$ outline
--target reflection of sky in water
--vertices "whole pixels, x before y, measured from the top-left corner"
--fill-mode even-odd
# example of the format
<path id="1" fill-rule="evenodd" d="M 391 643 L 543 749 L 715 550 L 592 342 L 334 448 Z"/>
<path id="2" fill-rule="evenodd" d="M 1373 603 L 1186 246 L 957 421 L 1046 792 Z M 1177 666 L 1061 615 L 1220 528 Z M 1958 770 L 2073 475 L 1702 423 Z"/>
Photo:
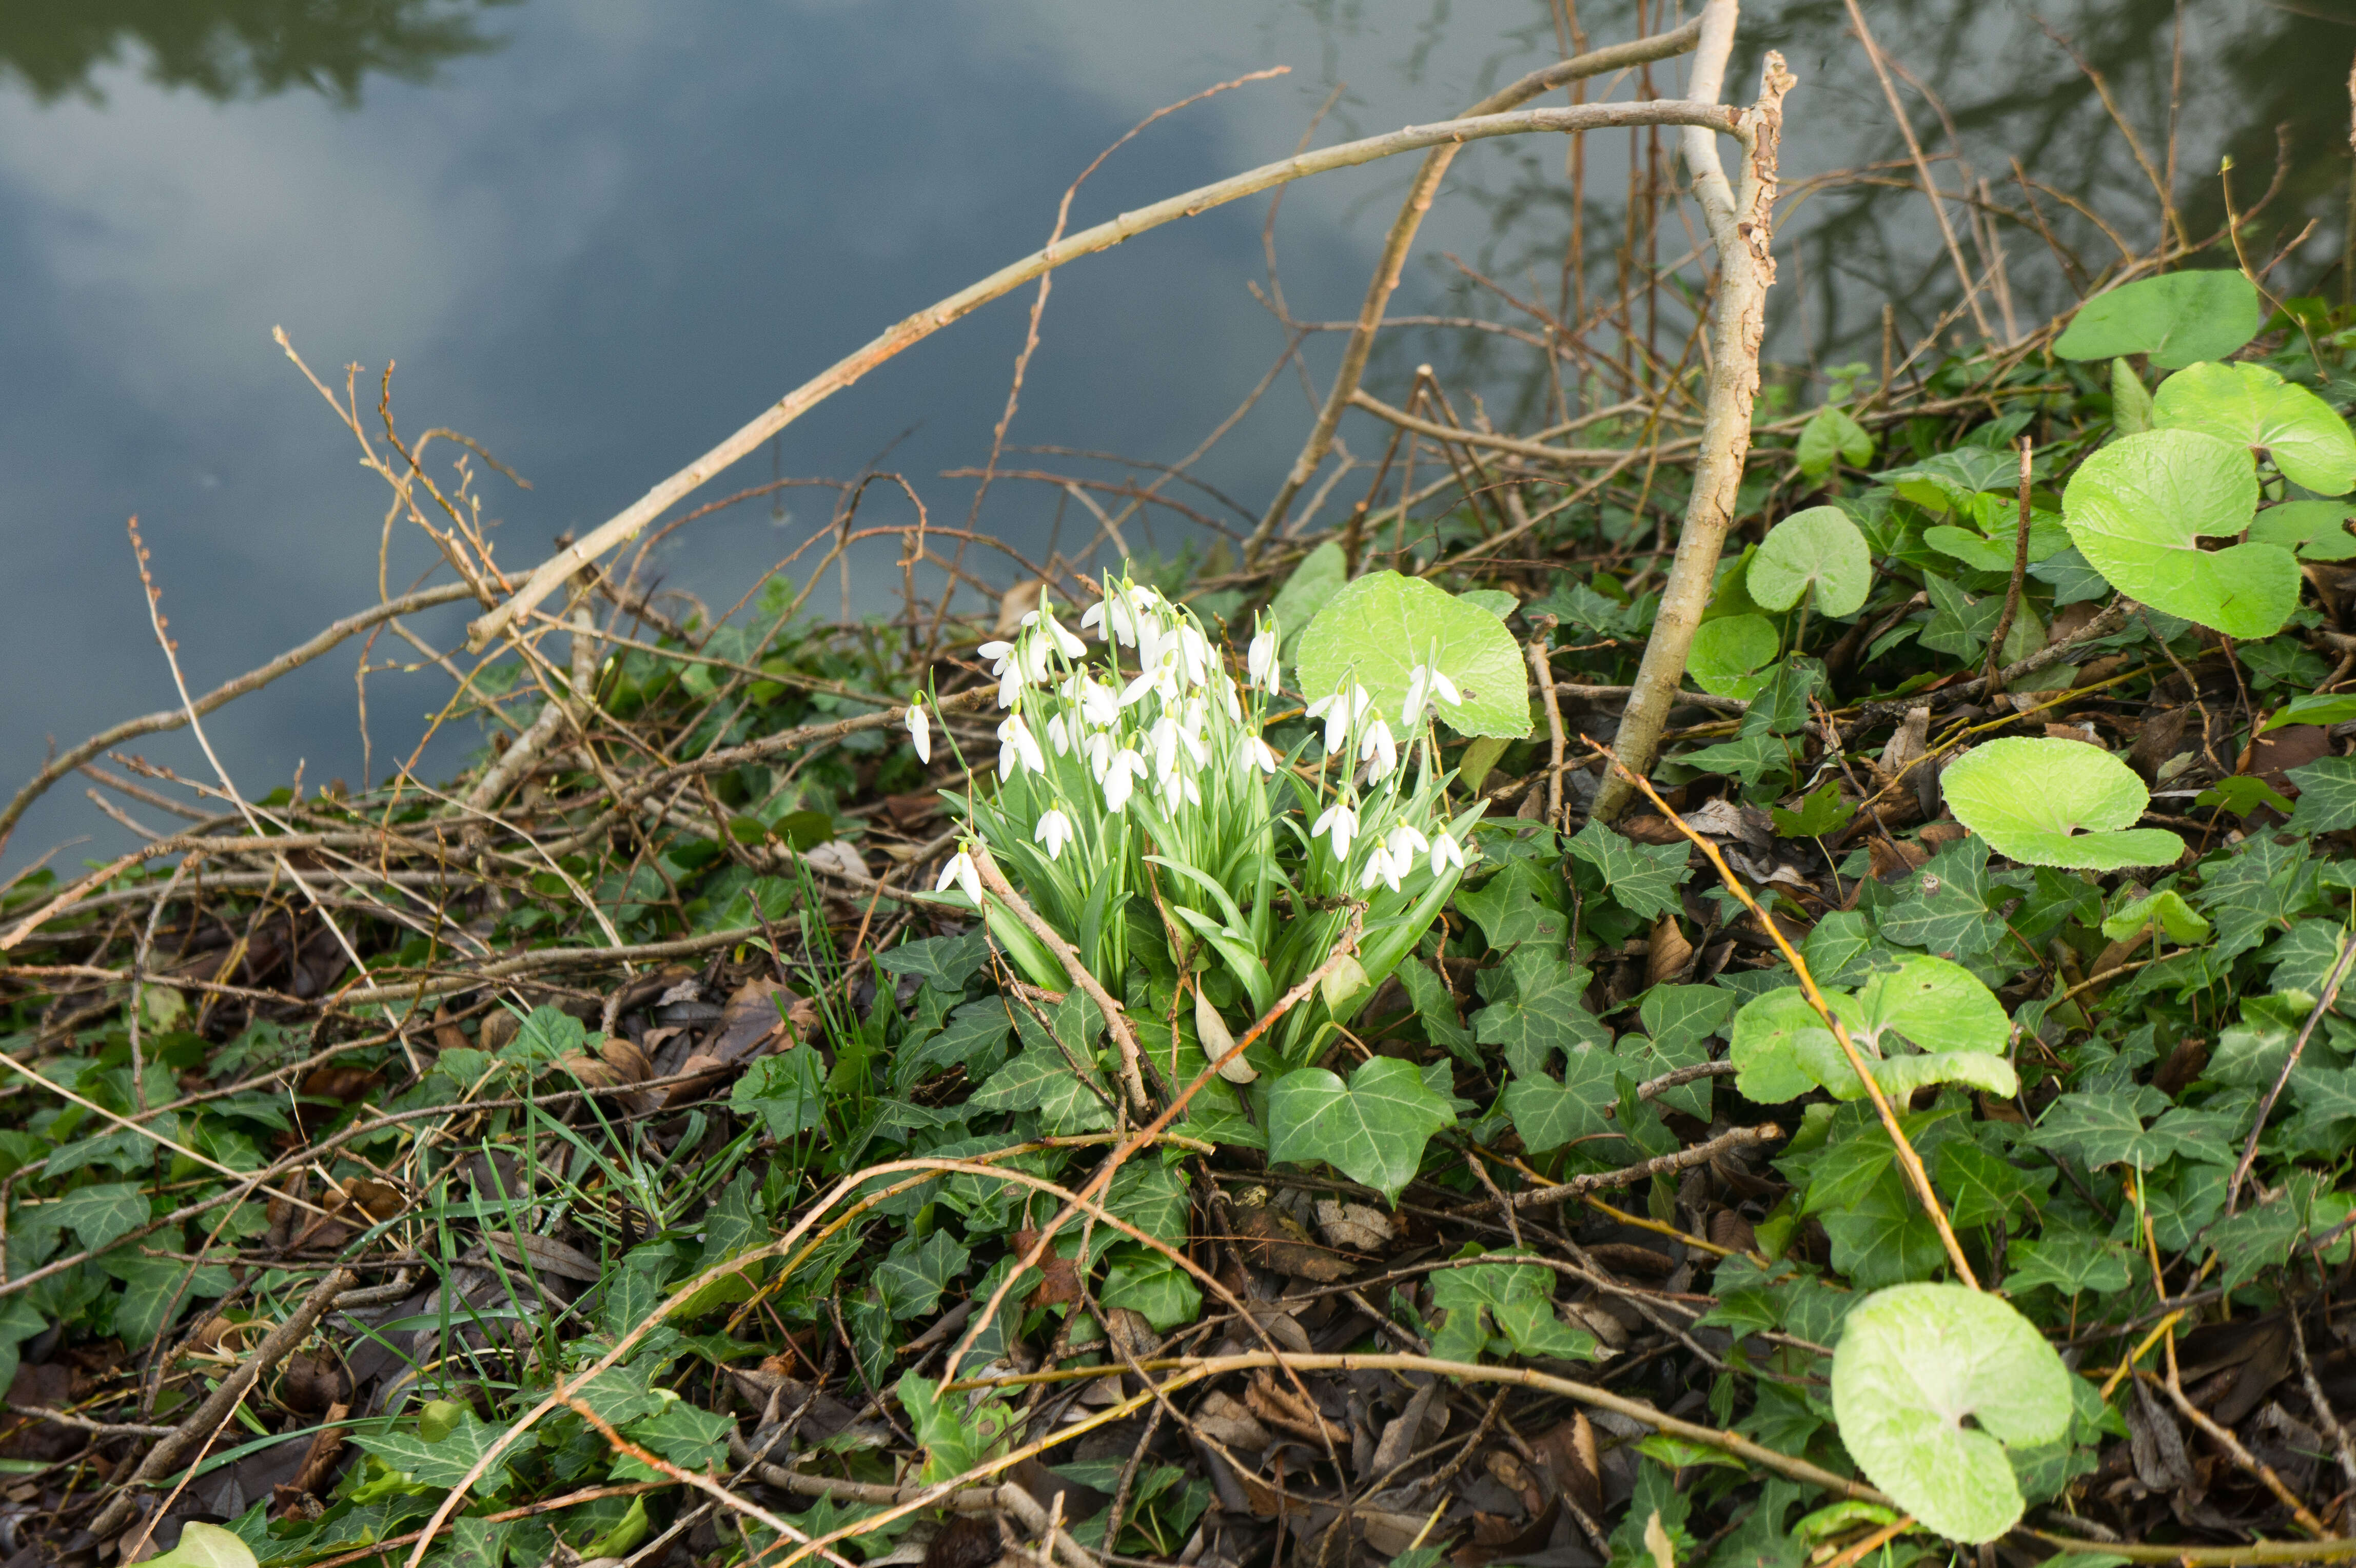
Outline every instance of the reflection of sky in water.
<path id="1" fill-rule="evenodd" d="M 557 531 L 594 524 L 775 397 L 893 321 L 1041 242 L 1069 177 L 1143 113 L 1213 82 L 1280 62 L 1294 72 L 1194 107 L 1123 148 L 1080 197 L 1078 224 L 1287 154 L 1334 82 L 1347 87 L 1320 137 L 1333 140 L 1444 116 L 1552 53 L 1547 6 L 1044 0 L 801 0 L 762 7 L 540 4 L 485 10 L 481 27 L 505 47 L 444 65 L 425 85 L 370 75 L 353 111 L 307 90 L 226 102 L 149 81 L 136 48 L 48 101 L 0 86 L 0 505 L 14 594 L 1 633 L 0 779 L 11 789 L 42 747 L 168 702 L 170 687 L 144 625 L 122 520 L 141 513 L 192 684 L 209 687 L 372 598 L 383 497 L 342 430 L 268 339 L 279 323 L 323 376 L 359 360 L 363 410 L 389 358 L 402 425 L 461 428 L 533 482 L 530 493 L 487 486 L 509 563 L 535 562 Z M 1171 460 L 1191 448 L 1269 369 L 1282 338 L 1246 285 L 1263 276 L 1258 200 L 1164 230 L 1060 274 L 1012 438 Z M 1992 180 L 2008 146 L 2148 242 L 2151 208 L 2126 158 L 2083 167 L 2102 141 L 2058 54 L 2020 14 L 1958 4 L 1869 7 L 1885 44 L 1944 91 Z M 925 343 L 785 433 L 785 473 L 845 475 L 886 451 L 944 523 L 962 524 L 970 489 L 938 472 L 983 456 L 1023 328 L 1028 291 Z M 1838 233 L 1843 267 L 1806 245 L 1771 303 L 1784 358 L 1814 358 L 1828 330 L 1870 326 L 1886 292 L 1919 324 L 1954 295 L 1918 198 L 1817 197 L 1794 226 Z M 1422 256 L 1455 252 L 1550 298 L 1560 266 L 1561 144 L 1472 149 L 1424 232 Z M 1788 180 L 1891 152 L 1888 113 L 1834 3 L 1790 0 L 1755 19 L 1739 81 L 1755 81 L 1757 46 L 1772 36 L 1800 74 L 1783 166 Z M 250 791 L 358 769 L 349 649 L 209 723 L 232 775 Z M 1405 164 L 1290 188 L 1277 231 L 1289 304 L 1312 320 L 1352 312 Z M 794 537 L 757 504 L 693 526 L 661 558 L 669 581 L 726 603 Z M 2073 20 L 2147 125 L 2164 118 L 2167 4 L 2086 5 Z M 1248 508 L 1262 501 L 1307 424 L 1303 392 L 1288 378 L 1200 472 Z M 2356 29 L 2238 4 L 2201 20 L 2219 45 L 2246 27 L 2306 29 L 2277 61 L 2323 59 L 2308 112 L 2324 146 L 2340 108 L 2320 102 Z M 2193 50 L 2185 187 L 2224 134 L 2279 117 L 2235 98 L 2232 54 Z M 406 746 L 444 687 L 395 675 L 369 688 L 378 749 Z M 11 845 L 11 865 L 74 832 L 120 837 L 62 785 Z M 1002 482 L 983 521 L 1027 549 L 1044 543 L 1049 494 Z M 2010 231 L 2028 316 L 2070 298 L 2035 238 Z M 2319 154 L 2294 193 L 2334 227 L 2345 158 Z M 1401 312 L 1470 304 L 1438 263 L 1411 269 Z M 1616 209 L 1628 138 L 1591 143 L 1589 190 Z M 858 562 L 853 595 L 870 608 L 897 585 L 888 542 Z M 1402 335 L 1372 383 L 1381 392 L 1437 346 Z M 397 528 L 391 568 L 397 587 L 427 564 L 423 549 Z M 1629 36 L 1629 19 L 1590 4 L 1581 17 L 1595 42 Z M 2241 177 L 2244 200 L 2265 180 L 2263 128 Z M 137 748 L 189 768 L 194 747 L 166 738 Z M 766 454 L 706 494 L 769 478 Z M 897 521 L 905 503 L 877 491 L 867 521 Z M 793 522 L 821 520 L 823 498 L 796 497 Z M 457 615 L 418 623 L 447 641 Z M 1990 83 L 1986 58 L 2019 62 Z"/>

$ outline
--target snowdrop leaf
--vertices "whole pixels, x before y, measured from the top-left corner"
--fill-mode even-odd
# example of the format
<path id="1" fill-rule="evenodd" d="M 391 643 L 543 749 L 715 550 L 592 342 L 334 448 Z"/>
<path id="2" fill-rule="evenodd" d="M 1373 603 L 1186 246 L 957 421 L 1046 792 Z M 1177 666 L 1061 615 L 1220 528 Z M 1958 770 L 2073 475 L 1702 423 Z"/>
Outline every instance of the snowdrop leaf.
<path id="1" fill-rule="evenodd" d="M 2070 480 L 2064 497 L 2065 524 L 2080 553 L 2119 590 L 2142 603 L 2245 640 L 2266 637 L 2279 629 L 2297 603 L 2301 581 L 2295 557 L 2278 545 L 2248 542 L 2210 553 L 2200 548 L 2200 538 L 2239 536 L 2253 524 L 2258 495 L 2254 466 L 2245 446 L 2185 429 L 2157 429 L 2116 442 L 2092 456 Z"/>
<path id="2" fill-rule="evenodd" d="M 1949 768 L 1941 779 L 1945 798 L 1955 817 L 1997 852 L 2019 863 L 2083 870 L 2113 870 L 2129 866 L 2171 865 L 2184 854 L 2184 843 L 2173 832 L 2133 829 L 2150 800 L 2142 780 L 2119 758 L 2092 745 L 2055 738 L 2008 737 L 1978 746 Z"/>
<path id="3" fill-rule="evenodd" d="M 1992 1295 L 1954 1285 L 1911 1283 L 1878 1292 L 1848 1313 L 1834 1358 L 1831 1397 L 1842 1443 L 1872 1481 L 1932 1530 L 1971 1544 L 1993 1540 L 2018 1523 L 2025 1505 L 2006 1451 L 2059 1441 L 2068 1434 L 2073 1405 L 2071 1375 L 2040 1332 L 2012 1306 Z"/>
<path id="4" fill-rule="evenodd" d="M 1429 709 L 1460 735 L 1523 737 L 1530 732 L 1526 670 L 1514 638 L 1488 607 L 1466 602 L 1427 582 L 1386 571 L 1366 574 L 1346 585 L 1322 609 L 1302 635 L 1296 658 L 1301 692 L 1313 698 L 1336 691 L 1353 678 L 1365 687 L 1384 714 L 1395 722 L 1402 711 L 1411 670 L 1427 663 L 1451 681 L 1463 700 L 1458 705 L 1434 699 Z"/>

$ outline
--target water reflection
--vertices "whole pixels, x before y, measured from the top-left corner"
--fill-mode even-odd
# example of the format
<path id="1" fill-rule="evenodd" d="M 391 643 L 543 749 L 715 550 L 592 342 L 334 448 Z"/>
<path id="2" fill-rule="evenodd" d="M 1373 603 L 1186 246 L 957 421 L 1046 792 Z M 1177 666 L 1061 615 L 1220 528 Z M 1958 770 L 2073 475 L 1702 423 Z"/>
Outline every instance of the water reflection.
<path id="1" fill-rule="evenodd" d="M 0 81 L 20 83 L 44 102 L 70 95 L 98 99 L 97 76 L 103 68 L 131 60 L 161 87 L 192 90 L 220 101 L 262 97 L 297 88 L 310 89 L 347 107 L 358 105 L 364 81 L 372 74 L 423 84 L 449 61 L 497 49 L 502 40 L 484 31 L 480 12 L 520 0 L 13 0 L 0 10 Z"/>

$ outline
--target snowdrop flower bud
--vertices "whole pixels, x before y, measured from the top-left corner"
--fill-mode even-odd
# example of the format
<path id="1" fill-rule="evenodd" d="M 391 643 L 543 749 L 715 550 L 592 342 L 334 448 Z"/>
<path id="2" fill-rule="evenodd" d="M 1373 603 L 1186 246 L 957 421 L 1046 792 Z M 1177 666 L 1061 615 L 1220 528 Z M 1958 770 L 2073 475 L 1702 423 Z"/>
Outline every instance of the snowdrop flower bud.
<path id="1" fill-rule="evenodd" d="M 1070 820 L 1060 808 L 1052 808 L 1040 818 L 1034 832 L 1034 841 L 1044 846 L 1051 860 L 1059 859 L 1062 847 L 1076 837 L 1076 831 Z"/>
<path id="2" fill-rule="evenodd" d="M 1273 621 L 1263 624 L 1249 643 L 1247 657 L 1248 678 L 1252 684 L 1273 693 L 1278 690 L 1278 659 L 1280 641 L 1278 628 Z"/>
<path id="3" fill-rule="evenodd" d="M 1355 813 L 1345 800 L 1336 800 L 1312 823 L 1312 837 L 1326 833 L 1330 826 L 1333 850 L 1337 859 L 1346 859 L 1351 841 L 1356 832 L 1357 822 Z"/>
<path id="4" fill-rule="evenodd" d="M 1222 1061 L 1235 1045 L 1233 1035 L 1199 985 L 1195 987 L 1194 1016 L 1198 1040 L 1206 1058 L 1216 1065 L 1220 1076 L 1230 1082 L 1249 1083 L 1258 1075 L 1240 1053 Z"/>
<path id="5" fill-rule="evenodd" d="M 928 764 L 931 757 L 931 735 L 929 719 L 920 703 L 911 703 L 905 710 L 905 723 L 920 762 Z"/>
<path id="6" fill-rule="evenodd" d="M 1442 831 L 1432 839 L 1430 847 L 1430 867 L 1434 878 L 1442 875 L 1444 867 L 1452 865 L 1459 872 L 1464 868 L 1465 859 L 1462 850 L 1448 832 Z"/>
<path id="7" fill-rule="evenodd" d="M 1386 723 L 1378 717 L 1365 730 L 1360 746 L 1359 758 L 1368 764 L 1367 778 L 1370 782 L 1378 782 L 1391 774 L 1397 768 L 1397 754 L 1394 739 Z"/>
<path id="8" fill-rule="evenodd" d="M 979 908 L 982 901 L 982 888 L 976 866 L 969 853 L 961 847 L 948 864 L 937 883 L 936 892 L 947 891 L 953 883 L 958 885 Z"/>
<path id="9" fill-rule="evenodd" d="M 1247 771 L 1256 768 L 1267 776 L 1273 777 L 1279 766 L 1279 759 L 1269 746 L 1258 735 L 1248 735 L 1240 741 L 1237 753 L 1238 764 Z"/>

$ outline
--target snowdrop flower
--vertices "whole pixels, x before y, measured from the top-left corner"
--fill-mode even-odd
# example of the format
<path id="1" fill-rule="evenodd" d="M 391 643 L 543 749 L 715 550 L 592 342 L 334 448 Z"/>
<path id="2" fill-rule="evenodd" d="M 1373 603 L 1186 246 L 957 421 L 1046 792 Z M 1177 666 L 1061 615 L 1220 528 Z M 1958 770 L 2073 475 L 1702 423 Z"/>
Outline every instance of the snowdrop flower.
<path id="1" fill-rule="evenodd" d="M 1020 693 L 1023 683 L 1023 673 L 1018 659 L 1011 658 L 1001 661 L 1001 667 L 996 671 L 1000 676 L 996 704 L 1002 710 L 1012 707 Z"/>
<path id="2" fill-rule="evenodd" d="M 1338 859 L 1346 859 L 1350 843 L 1357 829 L 1357 817 L 1346 800 L 1335 800 L 1312 824 L 1312 838 L 1326 833 L 1330 828 L 1333 853 Z"/>
<path id="3" fill-rule="evenodd" d="M 1198 697 L 1189 700 L 1179 719 L 1178 736 L 1194 763 L 1199 768 L 1205 763 L 1206 757 L 1202 739 L 1207 715 L 1202 700 Z"/>
<path id="4" fill-rule="evenodd" d="M 999 725 L 998 734 L 1001 743 L 999 762 L 999 773 L 1002 782 L 1026 770 L 1043 774 L 1047 770 L 1044 751 L 1019 713 Z"/>
<path id="5" fill-rule="evenodd" d="M 1165 779 L 1176 772 L 1176 760 L 1181 731 L 1175 720 L 1166 713 L 1153 725 L 1147 738 L 1153 750 L 1153 760 L 1158 774 Z"/>
<path id="6" fill-rule="evenodd" d="M 1198 785 L 1192 776 L 1176 770 L 1162 775 L 1160 786 L 1165 811 L 1174 814 L 1186 804 L 1202 805 L 1202 797 Z"/>
<path id="7" fill-rule="evenodd" d="M 1443 867 L 1451 865 L 1461 872 L 1465 866 L 1465 858 L 1462 848 L 1448 832 L 1442 831 L 1430 841 L 1429 865 L 1434 877 L 1443 875 Z"/>
<path id="8" fill-rule="evenodd" d="M 977 650 L 977 658 L 992 660 L 991 673 L 994 675 L 1003 674 L 1012 661 L 1016 650 L 1012 643 L 1003 640 L 993 640 L 981 644 Z"/>
<path id="9" fill-rule="evenodd" d="M 1440 701 L 1451 706 L 1460 706 L 1462 701 L 1460 692 L 1452 681 L 1435 667 L 1430 671 L 1430 678 L 1432 690 Z"/>
<path id="10" fill-rule="evenodd" d="M 929 719 L 920 703 L 911 703 L 905 710 L 905 723 L 920 762 L 928 764 L 931 757 L 931 734 Z"/>
<path id="11" fill-rule="evenodd" d="M 1354 683 L 1346 693 L 1339 692 L 1309 704 L 1304 715 L 1312 719 L 1323 718 L 1325 725 L 1324 744 L 1328 754 L 1339 753 L 1354 720 L 1364 715 L 1373 701 L 1364 687 Z"/>
<path id="12" fill-rule="evenodd" d="M 1365 730 L 1359 749 L 1359 759 L 1368 764 L 1367 778 L 1370 782 L 1379 782 L 1397 769 L 1398 762 L 1394 739 L 1386 723 L 1377 717 Z"/>
<path id="13" fill-rule="evenodd" d="M 1113 689 L 1086 677 L 1080 677 L 1081 688 L 1078 697 L 1082 714 L 1088 724 L 1102 728 L 1108 728 L 1117 722 L 1121 706 L 1118 693 Z"/>
<path id="14" fill-rule="evenodd" d="M 1057 756 L 1066 755 L 1071 748 L 1074 723 L 1061 713 L 1050 717 L 1043 727 L 1049 742 Z"/>
<path id="15" fill-rule="evenodd" d="M 1265 740 L 1258 735 L 1246 735 L 1237 746 L 1237 757 L 1238 765 L 1247 771 L 1256 768 L 1267 776 L 1273 777 L 1279 766 L 1279 758 Z"/>
<path id="16" fill-rule="evenodd" d="M 1052 808 L 1040 818 L 1034 832 L 1034 841 L 1044 846 L 1052 861 L 1059 859 L 1061 849 L 1076 836 L 1074 824 L 1060 808 Z"/>
<path id="17" fill-rule="evenodd" d="M 1379 883 L 1386 884 L 1394 893 L 1400 888 L 1400 867 L 1382 846 L 1377 845 L 1370 854 L 1358 883 L 1360 891 L 1370 890 Z"/>
<path id="18" fill-rule="evenodd" d="M 1100 781 L 1108 811 L 1118 813 L 1124 810 L 1137 781 L 1146 776 L 1148 768 L 1144 758 L 1132 749 L 1123 748 L 1111 757 Z"/>
<path id="19" fill-rule="evenodd" d="M 1102 785 L 1115 752 L 1115 743 L 1111 735 L 1104 731 L 1098 731 L 1088 735 L 1082 746 L 1083 754 L 1087 759 L 1094 777 Z"/>
<path id="20" fill-rule="evenodd" d="M 1061 625 L 1053 615 L 1050 602 L 1043 596 L 1040 608 L 1024 615 L 1023 626 L 1043 629 L 1066 659 L 1076 660 L 1086 653 L 1085 644 Z"/>
<path id="21" fill-rule="evenodd" d="M 1206 684 L 1212 658 L 1208 643 L 1199 629 L 1190 622 L 1182 622 L 1177 628 L 1175 638 L 1176 653 L 1189 685 L 1198 687 Z"/>
<path id="22" fill-rule="evenodd" d="M 1403 726 L 1412 729 L 1419 723 L 1427 700 L 1434 696 L 1452 706 L 1461 704 L 1462 699 L 1457 688 L 1447 676 L 1430 666 L 1419 664 L 1410 671 L 1402 714 Z"/>
<path id="23" fill-rule="evenodd" d="M 1249 643 L 1247 657 L 1248 678 L 1252 684 L 1273 693 L 1278 691 L 1278 660 L 1280 639 L 1276 625 L 1272 621 L 1264 623 Z"/>
<path id="24" fill-rule="evenodd" d="M 1385 838 L 1384 847 L 1389 857 L 1402 872 L 1410 867 L 1416 856 L 1427 849 L 1429 842 L 1423 833 L 1408 822 L 1400 820 Z"/>
<path id="25" fill-rule="evenodd" d="M 979 908 L 982 902 L 982 887 L 975 864 L 968 851 L 961 847 L 945 867 L 936 885 L 936 892 L 945 892 L 954 884 L 958 884 Z"/>
<path id="26" fill-rule="evenodd" d="M 1239 724 L 1243 723 L 1243 711 L 1236 684 L 1231 678 L 1223 672 L 1219 677 L 1217 683 L 1219 693 L 1231 723 Z"/>

